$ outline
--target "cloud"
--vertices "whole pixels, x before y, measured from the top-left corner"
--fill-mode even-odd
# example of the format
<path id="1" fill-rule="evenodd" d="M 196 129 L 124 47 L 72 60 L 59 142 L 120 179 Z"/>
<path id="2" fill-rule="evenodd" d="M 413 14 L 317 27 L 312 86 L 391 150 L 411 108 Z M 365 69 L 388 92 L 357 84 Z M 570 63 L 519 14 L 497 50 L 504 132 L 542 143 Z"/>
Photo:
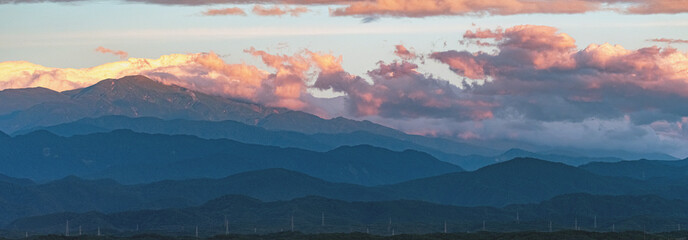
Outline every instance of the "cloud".
<path id="1" fill-rule="evenodd" d="M 233 15 L 237 15 L 246 16 L 246 15 L 245 11 L 240 8 L 236 7 L 230 7 L 232 8 L 214 9 L 209 9 L 201 14 L 208 16 L 215 16 L 222 15 L 220 16 Z"/>
<path id="2" fill-rule="evenodd" d="M 225 4 L 280 4 L 303 5 L 332 5 L 330 13 L 334 16 L 356 16 L 363 17 L 365 23 L 382 16 L 395 17 L 409 17 L 416 18 L 420 17 L 469 15 L 473 16 L 494 15 L 508 15 L 541 13 L 550 14 L 573 14 L 600 11 L 613 11 L 624 14 L 676 14 L 688 12 L 688 4 L 683 0 L 550 0 L 546 1 L 538 0 L 116 0 L 116 1 L 163 5 L 176 5 L 199 6 Z M 90 0 L 0 0 L 0 4 L 36 3 L 47 2 L 63 3 L 86 2 Z"/>
<path id="3" fill-rule="evenodd" d="M 256 5 L 252 10 L 254 14 L 262 16 L 281 16 L 289 14 L 289 15 L 294 16 L 300 16 L 300 15 L 309 11 L 306 7 L 294 7 L 292 8 L 284 6 L 285 7 L 275 6 L 269 7 L 265 7 L 261 5 Z"/>
<path id="4" fill-rule="evenodd" d="M 654 39 L 649 39 L 646 41 L 655 42 L 671 44 L 688 44 L 688 40 L 678 39 L 657 38 L 656 38 Z"/>
<path id="5" fill-rule="evenodd" d="M 620 10 L 621 12 L 633 14 L 675 14 L 688 12 L 688 4 L 683 0 L 645 0 L 643 1 L 638 1 L 631 5 L 630 7 Z"/>
<path id="6" fill-rule="evenodd" d="M 124 51 L 118 50 L 113 50 L 100 46 L 94 50 L 101 53 L 107 53 L 112 54 L 118 56 L 122 59 L 124 59 L 128 58 L 128 53 Z"/>
<path id="7" fill-rule="evenodd" d="M 368 1 L 366 0 L 112 0 L 115 1 L 139 3 L 162 5 L 175 5 L 198 6 L 212 5 L 229 4 L 284 4 L 307 5 L 316 5 L 335 4 L 340 5 L 360 1 Z M 0 0 L 0 4 L 12 4 L 35 3 L 51 2 L 56 3 L 65 3 L 88 2 L 94 0 Z"/>
<path id="8" fill-rule="evenodd" d="M 413 59 L 417 57 L 416 54 L 408 50 L 405 46 L 401 45 L 397 45 L 395 46 L 396 50 L 395 49 L 394 54 L 400 58 L 405 60 L 409 60 Z"/>
<path id="9" fill-rule="evenodd" d="M 342 7 L 331 10 L 331 14 L 335 16 L 346 16 L 375 17 L 385 16 L 396 17 L 411 17 L 416 18 L 421 17 L 467 15 L 507 15 L 540 13 L 553 14 L 572 14 L 608 10 L 612 10 L 626 14 L 672 14 L 688 12 L 688 5 L 682 0 L 649 0 L 645 1 L 635 0 L 553 0 L 547 1 L 527 0 L 399 0 L 374 0 L 354 2 Z"/>
<path id="10" fill-rule="evenodd" d="M 376 0 L 374 1 L 364 1 L 351 3 L 344 7 L 338 8 L 331 11 L 332 15 L 337 16 L 360 16 L 364 17 L 371 16 L 414 17 L 445 16 L 456 15 L 506 15 L 536 13 L 582 13 L 599 9 L 600 3 L 589 1 L 574 0 L 570 1 L 563 0 L 541 1 L 517 0 L 509 0 L 505 1 L 499 0 L 394 0 Z"/>
<path id="11" fill-rule="evenodd" d="M 406 61 L 388 63 L 380 62 L 378 68 L 369 71 L 368 75 L 372 80 L 372 84 L 368 83 L 365 79 L 343 72 L 339 66 L 338 61 L 334 59 L 329 59 L 328 64 L 335 67 L 324 67 L 320 64 L 322 70 L 313 87 L 323 90 L 331 89 L 336 92 L 346 93 L 348 100 L 347 104 L 351 113 L 357 116 L 379 116 L 389 118 L 417 118 L 421 117 L 446 118 L 461 120 L 477 120 L 490 118 L 493 116 L 490 110 L 494 106 L 490 103 L 477 99 L 465 98 L 460 89 L 446 81 L 422 74 L 417 71 L 417 65 Z"/>
<path id="12" fill-rule="evenodd" d="M 486 39 L 493 42 L 499 52 L 493 54 L 482 52 L 452 51 L 436 52 L 431 54 L 431 58 L 448 65 L 450 69 L 462 77 L 485 80 L 484 84 L 467 84 L 464 91 L 480 96 L 488 96 L 500 107 L 492 110 L 500 117 L 519 116 L 540 121 L 582 121 L 589 118 L 612 119 L 627 115 L 635 122 L 646 123 L 658 120 L 674 120 L 688 115 L 688 109 L 679 106 L 679 102 L 688 100 L 688 54 L 669 48 L 648 47 L 636 50 L 628 50 L 619 45 L 603 44 L 591 44 L 583 50 L 577 49 L 573 38 L 566 34 L 557 32 L 555 27 L 524 25 L 509 28 L 505 30 L 466 32 L 465 37 L 467 42 Z"/>

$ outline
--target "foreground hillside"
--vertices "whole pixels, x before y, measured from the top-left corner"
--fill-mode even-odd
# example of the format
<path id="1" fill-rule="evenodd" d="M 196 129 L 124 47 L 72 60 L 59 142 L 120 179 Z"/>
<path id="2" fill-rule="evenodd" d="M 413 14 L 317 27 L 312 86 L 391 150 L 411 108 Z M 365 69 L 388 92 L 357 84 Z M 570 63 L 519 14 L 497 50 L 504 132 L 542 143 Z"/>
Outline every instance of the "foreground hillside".
<path id="1" fill-rule="evenodd" d="M 68 237 L 57 235 L 50 235 L 30 236 L 24 239 L 35 240 L 149 240 L 226 240 L 230 239 L 249 240 L 263 240 L 267 239 L 276 240 L 331 240 L 335 239 L 348 240 L 449 240 L 453 239 L 470 240 L 488 240 L 499 239 L 522 240 L 549 240 L 553 239 L 562 240 L 602 240 L 613 239 L 636 240 L 657 240 L 684 239 L 688 234 L 686 231 L 671 232 L 652 234 L 639 231 L 619 232 L 596 232 L 574 231 L 541 232 L 529 232 L 500 233 L 494 232 L 460 233 L 447 233 L 449 234 L 438 233 L 419 235 L 400 234 L 392 236 L 384 236 L 368 234 L 358 232 L 346 233 L 314 234 L 306 234 L 298 232 L 285 232 L 262 235 L 238 235 L 234 234 L 226 235 L 217 235 L 209 237 L 197 238 L 192 235 L 180 236 L 171 236 L 152 234 L 129 235 L 123 236 L 99 236 L 87 235 Z"/>

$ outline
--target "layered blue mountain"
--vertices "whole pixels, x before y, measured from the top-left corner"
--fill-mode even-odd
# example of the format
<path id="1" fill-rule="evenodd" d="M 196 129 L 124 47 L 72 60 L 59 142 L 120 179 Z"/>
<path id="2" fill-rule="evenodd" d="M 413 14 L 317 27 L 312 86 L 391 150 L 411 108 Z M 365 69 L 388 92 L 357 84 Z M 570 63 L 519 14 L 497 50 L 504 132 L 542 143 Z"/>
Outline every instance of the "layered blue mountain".
<path id="1" fill-rule="evenodd" d="M 159 134 L 176 134 L 191 135 L 209 139 L 224 138 L 247 143 L 299 148 L 317 151 L 327 151 L 341 146 L 366 144 L 385 148 L 397 151 L 412 149 L 426 152 L 443 161 L 453 163 L 469 170 L 475 170 L 482 167 L 520 157 L 527 157 L 559 162 L 576 166 L 596 162 L 620 162 L 626 160 L 615 157 L 590 157 L 573 153 L 565 153 L 547 152 L 539 153 L 518 149 L 510 149 L 501 154 L 494 156 L 485 156 L 477 155 L 463 156 L 455 154 L 450 154 L 409 141 L 363 131 L 347 133 L 322 133 L 308 134 L 300 132 L 277 130 L 268 130 L 262 127 L 249 125 L 230 120 L 220 121 L 177 120 L 166 120 L 150 117 L 131 118 L 124 116 L 104 116 L 96 118 L 85 118 L 72 122 L 46 127 L 40 127 L 14 133 L 18 135 L 24 134 L 39 130 L 46 130 L 61 136 L 70 136 L 97 133 L 104 133 L 119 129 L 129 129 L 136 132 Z M 659 159 L 673 159 L 669 156 L 654 154 Z M 670 164 L 674 161 L 658 161 L 665 165 Z"/>
<path id="2" fill-rule="evenodd" d="M 112 132 L 66 137 L 61 137 L 46 131 L 38 131 L 10 138 L 5 137 L 0 148 L 0 173 L 13 176 L 39 180 L 49 180 L 74 175 L 93 179 L 102 178 L 110 178 L 123 183 L 137 183 L 157 181 L 169 179 L 210 178 L 218 178 L 246 171 L 274 168 L 283 168 L 301 172 L 333 182 L 342 182 L 369 185 L 391 184 L 418 178 L 433 176 L 452 172 L 463 171 L 460 167 L 438 160 L 430 155 L 412 150 L 397 152 L 381 148 L 363 145 L 348 147 L 342 147 L 326 152 L 318 152 L 292 148 L 286 148 L 242 143 L 225 139 L 202 139 L 194 136 L 135 133 L 129 130 L 117 130 Z"/>
<path id="3" fill-rule="evenodd" d="M 209 201 L 197 207 L 153 210 L 139 210 L 106 214 L 98 212 L 76 213 L 59 213 L 25 218 L 14 221 L 6 227 L 12 231 L 28 231 L 46 233 L 60 233 L 64 231 L 64 221 L 69 218 L 71 226 L 81 226 L 86 232 L 94 232 L 99 228 L 105 232 L 151 232 L 182 235 L 191 235 L 195 233 L 195 226 L 199 226 L 199 235 L 210 235 L 223 234 L 227 229 L 231 233 L 258 233 L 276 232 L 292 228 L 292 218 L 294 230 L 311 233 L 356 231 L 382 235 L 405 233 L 429 233 L 445 231 L 449 232 L 502 231 L 549 231 L 550 221 L 552 230 L 577 229 L 590 231 L 633 230 L 641 228 L 651 232 L 677 230 L 679 224 L 688 220 L 688 201 L 670 200 L 651 195 L 633 196 L 612 196 L 581 194 L 566 194 L 536 204 L 512 205 L 503 208 L 485 207 L 460 207 L 405 200 L 365 202 L 351 202 L 312 196 L 285 201 L 264 202 L 254 198 L 236 195 L 227 195 Z"/>
<path id="4" fill-rule="evenodd" d="M 212 199 L 229 194 L 245 195 L 268 201 L 285 200 L 312 195 L 317 195 L 336 199 L 366 201 L 385 199 L 394 199 L 393 195 L 378 189 L 349 184 L 328 182 L 300 173 L 282 169 L 267 169 L 264 170 L 242 173 L 219 179 L 168 180 L 148 184 L 130 185 L 123 185 L 111 180 L 87 180 L 72 176 L 42 184 L 27 185 L 8 182 L 0 182 L 0 213 L 0 226 L 18 218 L 66 211 L 79 212 L 97 211 L 108 213 L 131 210 L 173 208 L 196 206 Z"/>
<path id="5" fill-rule="evenodd" d="M 244 124 L 239 122 L 229 120 L 221 121 L 204 121 L 179 119 L 173 120 L 166 120 L 150 117 L 131 118 L 124 116 L 105 116 L 96 118 L 85 118 L 73 122 L 15 132 L 15 136 L 39 130 L 45 130 L 61 136 L 69 136 L 108 132 L 120 129 L 127 129 L 137 132 L 159 134 L 175 134 L 191 135 L 209 139 L 224 138 L 246 143 L 299 148 L 317 151 L 327 151 L 341 146 L 366 145 L 376 146 L 398 151 L 410 149 L 426 152 L 439 159 L 446 162 L 458 162 L 465 157 L 447 153 L 409 141 L 365 131 L 360 131 L 341 133 L 319 133 L 309 134 L 300 132 L 280 130 L 268 130 L 262 127 Z M 305 115 L 305 113 L 289 112 L 284 115 L 293 114 Z M 342 122 L 341 117 L 332 121 Z M 403 139 L 403 135 L 393 134 Z M 417 136 L 421 140 L 423 137 Z"/>
<path id="6" fill-rule="evenodd" d="M 477 206 L 482 205 L 501 206 L 513 203 L 535 203 L 562 194 L 581 192 L 585 193 L 611 195 L 631 195 L 652 193 L 669 198 L 675 198 L 688 199 L 688 194 L 679 189 L 686 189 L 686 185 L 679 182 L 673 183 L 643 181 L 629 178 L 604 176 L 597 175 L 580 168 L 558 163 L 529 158 L 517 158 L 512 160 L 492 165 L 470 172 L 452 173 L 423 179 L 419 179 L 388 186 L 387 189 L 401 193 L 404 199 L 424 200 L 439 203 L 466 206 Z"/>
<path id="7" fill-rule="evenodd" d="M 81 212 L 96 211 L 108 213 L 130 210 L 171 208 L 199 205 L 214 198 L 229 194 L 247 195 L 264 201 L 285 200 L 313 195 L 348 201 L 368 201 L 413 200 L 456 206 L 488 206 L 501 207 L 513 204 L 534 204 L 565 194 L 581 193 L 622 196 L 655 195 L 665 199 L 677 199 L 688 200 L 688 189 L 684 183 L 671 184 L 596 175 L 579 168 L 533 159 L 516 159 L 483 168 L 473 172 L 455 173 L 390 185 L 370 187 L 340 183 L 332 183 L 289 170 L 273 169 L 237 174 L 226 178 L 164 181 L 147 184 L 123 185 L 111 180 L 87 180 L 71 177 L 43 184 L 22 185 L 9 183 L 0 183 L 0 208 L 6 213 L 1 216 L 0 223 L 7 223 L 17 218 L 61 212 Z"/>
<path id="8" fill-rule="evenodd" d="M 23 104 L 8 104 L 0 113 L 0 131 L 11 133 L 76 121 L 81 119 L 115 115 L 131 117 L 152 117 L 168 120 L 176 119 L 218 121 L 230 120 L 270 130 L 282 130 L 313 134 L 319 133 L 330 134 L 363 132 L 409 142 L 439 151 L 455 154 L 485 154 L 493 152 L 492 150 L 444 139 L 405 134 L 400 131 L 367 121 L 357 121 L 344 118 L 324 119 L 307 113 L 263 106 L 239 100 L 210 95 L 173 85 L 165 85 L 142 76 L 130 76 L 119 79 L 106 79 L 90 87 L 58 93 L 47 89 L 8 90 L 0 92 L 0 99 L 16 99 L 9 102 L 19 102 Z"/>
<path id="9" fill-rule="evenodd" d="M 496 156 L 490 156 L 474 155 L 449 158 L 449 161 L 460 166 L 468 170 L 473 170 L 496 163 L 510 160 L 516 158 L 534 158 L 563 163 L 568 165 L 579 166 L 594 162 L 609 163 L 618 162 L 628 160 L 636 160 L 643 156 L 655 157 L 651 159 L 663 160 L 667 163 L 677 159 L 669 155 L 654 153 L 645 154 L 616 152 L 612 153 L 607 153 L 608 155 L 599 155 L 592 154 L 592 156 L 584 155 L 574 152 L 547 151 L 543 152 L 534 152 L 516 148 L 512 148 Z"/>

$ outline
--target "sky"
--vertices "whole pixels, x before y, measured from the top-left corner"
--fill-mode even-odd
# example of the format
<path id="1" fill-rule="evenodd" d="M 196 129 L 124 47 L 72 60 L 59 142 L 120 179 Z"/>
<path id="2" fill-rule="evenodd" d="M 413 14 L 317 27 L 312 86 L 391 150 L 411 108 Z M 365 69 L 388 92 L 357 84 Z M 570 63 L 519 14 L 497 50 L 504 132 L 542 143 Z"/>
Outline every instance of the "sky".
<path id="1" fill-rule="evenodd" d="M 103 79 L 142 74 L 165 83 L 176 84 L 212 94 L 247 100 L 267 105 L 305 111 L 327 118 L 339 116 L 376 122 L 411 133 L 439 136 L 488 145 L 516 146 L 538 150 L 573 148 L 667 153 L 683 159 L 688 154 L 688 0 L 554 0 L 550 1 L 530 0 L 481 1 L 471 0 L 169 0 L 0 0 L 0 89 L 32 87 L 44 87 L 60 91 L 84 87 Z"/>

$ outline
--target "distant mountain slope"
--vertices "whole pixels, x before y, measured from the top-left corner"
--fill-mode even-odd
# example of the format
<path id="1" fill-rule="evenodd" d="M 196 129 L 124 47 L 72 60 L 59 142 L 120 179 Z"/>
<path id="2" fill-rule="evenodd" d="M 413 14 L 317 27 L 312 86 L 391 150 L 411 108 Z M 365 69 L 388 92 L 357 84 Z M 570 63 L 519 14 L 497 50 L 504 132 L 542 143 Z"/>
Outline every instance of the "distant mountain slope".
<path id="1" fill-rule="evenodd" d="M 634 161 L 623 161 L 607 163 L 605 162 L 592 162 L 579 167 L 596 174 L 606 176 L 614 176 L 627 177 L 637 179 L 666 178 L 675 179 L 681 179 L 688 178 L 688 161 L 684 160 L 672 161 L 646 160 L 638 160 Z"/>
<path id="2" fill-rule="evenodd" d="M 30 185 L 35 183 L 32 180 L 23 178 L 15 178 L 0 174 L 0 182 L 2 182 L 19 185 Z"/>
<path id="3" fill-rule="evenodd" d="M 86 88 L 67 92 L 63 94 L 44 89 L 49 93 L 43 95 L 66 95 L 65 101 L 34 101 L 35 105 L 12 114 L 0 117 L 0 130 L 12 132 L 19 130 L 41 126 L 47 126 L 74 121 L 87 117 L 95 117 L 109 115 L 121 115 L 134 117 L 141 116 L 152 116 L 167 119 L 178 119 L 231 120 L 249 123 L 255 123 L 260 119 L 268 115 L 285 111 L 284 109 L 268 108 L 259 105 L 237 101 L 215 96 L 211 96 L 203 93 L 172 85 L 165 85 L 142 76 L 129 76 L 119 79 L 108 79 Z M 7 98 L 16 99 L 33 98 L 33 94 L 11 96 Z"/>
<path id="4" fill-rule="evenodd" d="M 43 103 L 54 102 L 64 102 L 69 100 L 69 96 L 44 88 L 27 88 L 25 89 L 9 89 L 0 91 L 0 112 L 0 116 L 13 113 L 19 111 L 25 110 L 35 105 Z"/>
<path id="5" fill-rule="evenodd" d="M 224 233 L 226 218 L 231 233 L 276 232 L 291 229 L 292 218 L 295 231 L 310 232 L 347 232 L 351 230 L 383 235 L 406 233 L 420 233 L 443 232 L 446 225 L 447 232 L 472 232 L 481 230 L 500 231 L 548 231 L 550 221 L 554 230 L 578 228 L 590 231 L 612 231 L 612 223 L 617 231 L 644 229 L 648 231 L 667 231 L 667 223 L 678 223 L 688 219 L 688 201 L 668 200 L 653 196 L 604 196 L 584 194 L 570 194 L 556 197 L 538 204 L 514 205 L 503 208 L 477 207 L 458 207 L 417 201 L 401 200 L 378 202 L 349 202 L 312 196 L 285 201 L 265 202 L 245 196 L 229 195 L 213 199 L 198 207 L 156 210 L 131 211 L 107 214 L 93 212 L 81 213 L 61 213 L 20 219 L 9 225 L 7 229 L 16 231 L 29 230 L 45 233 L 59 233 L 64 230 L 64 221 L 69 218 L 71 226 L 83 226 L 89 233 L 100 227 L 108 231 L 147 232 L 156 232 L 191 235 L 195 233 L 195 225 L 199 230 L 199 234 L 204 236 Z M 191 228 L 184 231 L 182 225 Z"/>
<path id="6" fill-rule="evenodd" d="M 39 131 L 5 140 L 6 144 L 0 145 L 0 172 L 14 176 L 43 180 L 49 180 L 71 175 L 93 178 L 111 178 L 124 183 L 152 182 L 167 179 L 181 179 L 211 177 L 218 178 L 241 172 L 271 168 L 284 168 L 301 172 L 330 181 L 372 185 L 396 183 L 418 178 L 438 175 L 451 172 L 462 171 L 459 167 L 438 160 L 429 155 L 413 151 L 397 152 L 366 146 L 358 146 L 346 148 L 353 157 L 332 152 L 317 152 L 293 148 L 282 148 L 270 146 L 247 144 L 224 139 L 207 140 L 192 136 L 136 133 L 128 130 L 118 130 L 108 133 L 100 133 L 67 137 L 61 137 L 45 131 Z"/>
<path id="7" fill-rule="evenodd" d="M 651 192 L 660 190 L 649 186 L 645 183 L 637 180 L 600 176 L 572 166 L 530 158 L 519 158 L 512 160 L 488 166 L 472 172 L 455 173 L 415 180 L 403 183 L 387 186 L 388 189 L 402 193 L 408 199 L 419 199 L 418 196 L 423 196 L 423 200 L 446 204 L 469 206 L 486 205 L 499 206 L 511 203 L 535 203 L 561 194 L 581 192 L 586 193 L 619 195 Z"/>
<path id="8" fill-rule="evenodd" d="M 85 180 L 75 177 L 69 177 L 43 184 L 29 185 L 22 185 L 0 182 L 0 218 L 0 226 L 17 218 L 65 211 L 80 212 L 93 211 L 114 212 L 138 209 L 153 209 L 194 206 L 223 195 L 236 194 L 249 196 L 269 201 L 284 200 L 311 195 L 318 195 L 336 199 L 369 201 L 370 200 L 393 199 L 392 195 L 380 189 L 368 188 L 356 185 L 328 182 L 299 173 L 282 169 L 269 169 L 243 173 L 220 179 L 200 179 L 176 181 L 166 181 L 137 185 L 122 185 L 111 180 Z"/>

